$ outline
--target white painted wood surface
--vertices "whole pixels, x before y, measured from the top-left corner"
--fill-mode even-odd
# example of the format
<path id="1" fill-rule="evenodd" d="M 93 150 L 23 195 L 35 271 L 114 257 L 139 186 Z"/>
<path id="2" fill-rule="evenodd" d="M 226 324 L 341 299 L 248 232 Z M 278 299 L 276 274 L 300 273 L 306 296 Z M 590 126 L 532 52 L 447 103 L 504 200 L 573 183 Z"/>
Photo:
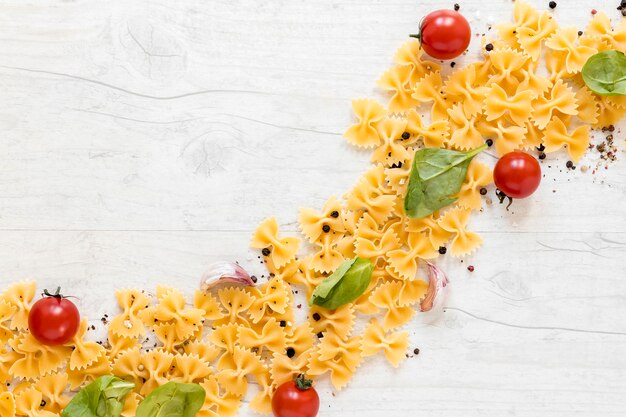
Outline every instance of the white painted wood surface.
<path id="1" fill-rule="evenodd" d="M 0 8 L 0 289 L 20 278 L 36 278 L 42 287 L 60 284 L 81 297 L 80 307 L 99 327 L 101 314 L 114 311 L 113 289 L 123 286 L 154 287 L 157 282 L 174 283 L 190 292 L 207 263 L 223 259 L 253 261 L 246 247 L 251 232 L 260 219 L 276 214 L 285 229 L 294 231 L 298 206 L 320 206 L 330 194 L 342 195 L 368 166 L 369 155 L 350 148 L 340 137 L 350 122 L 350 99 L 377 95 L 374 82 L 425 11 L 453 5 L 433 0 L 305 0 L 69 1 L 4 1 Z M 447 310 L 435 324 L 412 323 L 411 341 L 421 352 L 394 371 L 380 357 L 366 361 L 348 388 L 334 396 L 328 384 L 321 384 L 322 416 L 568 416 L 626 416 L 626 205 L 626 165 L 622 151 L 618 162 L 596 175 L 566 170 L 563 154 L 544 162 L 545 178 L 541 190 L 529 200 L 516 202 L 511 213 L 494 204 L 471 221 L 486 241 L 478 253 L 462 262 L 448 257 L 442 263 L 453 283 Z M 593 6 L 618 19 L 617 0 L 560 0 L 555 14 L 560 23 L 584 28 Z M 471 18 L 474 30 L 482 34 L 488 24 L 511 17 L 512 3 L 507 0 L 461 0 L 462 11 Z M 477 37 L 465 61 L 476 58 Z M 547 0 L 532 2 L 547 9 Z"/>

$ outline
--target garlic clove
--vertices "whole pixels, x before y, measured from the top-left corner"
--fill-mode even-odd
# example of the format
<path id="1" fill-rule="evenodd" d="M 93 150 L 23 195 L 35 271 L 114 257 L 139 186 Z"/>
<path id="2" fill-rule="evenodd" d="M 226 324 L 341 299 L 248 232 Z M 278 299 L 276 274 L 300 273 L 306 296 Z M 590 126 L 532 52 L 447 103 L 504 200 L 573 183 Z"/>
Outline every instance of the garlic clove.
<path id="1" fill-rule="evenodd" d="M 426 262 L 428 266 L 429 284 L 426 296 L 420 301 L 420 310 L 423 312 L 427 312 L 433 310 L 440 310 L 443 306 L 444 301 L 447 290 L 448 280 L 444 272 L 435 265 L 427 261 Z"/>
<path id="2" fill-rule="evenodd" d="M 200 284 L 200 289 L 206 292 L 218 284 L 227 283 L 248 286 L 254 286 L 255 282 L 247 272 L 242 267 L 235 263 L 229 262 L 218 262 L 210 265 L 202 276 Z"/>

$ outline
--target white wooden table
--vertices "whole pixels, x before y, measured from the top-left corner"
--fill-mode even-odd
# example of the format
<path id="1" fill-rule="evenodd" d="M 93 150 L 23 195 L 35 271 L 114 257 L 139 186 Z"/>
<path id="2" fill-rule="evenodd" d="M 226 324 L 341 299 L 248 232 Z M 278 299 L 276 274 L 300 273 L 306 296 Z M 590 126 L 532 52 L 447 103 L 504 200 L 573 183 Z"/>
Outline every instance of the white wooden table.
<path id="1" fill-rule="evenodd" d="M 272 0 L 33 1 L 1 1 L 0 7 L 0 289 L 20 278 L 36 278 L 42 287 L 60 285 L 80 297 L 80 307 L 99 327 L 101 314 L 114 311 L 113 289 L 125 286 L 153 287 L 163 281 L 192 292 L 204 267 L 214 260 L 233 259 L 252 263 L 247 247 L 251 231 L 262 217 L 277 215 L 284 229 L 294 231 L 298 206 L 320 206 L 330 194 L 342 195 L 368 166 L 369 155 L 350 148 L 340 136 L 351 121 L 350 99 L 377 95 L 375 81 L 425 11 L 454 4 L 432 0 Z M 625 416 L 626 410 L 626 165 L 622 151 L 617 162 L 595 174 L 566 170 L 564 154 L 544 161 L 545 179 L 539 192 L 529 200 L 515 202 L 511 213 L 496 203 L 474 218 L 472 225 L 486 240 L 479 252 L 463 261 L 447 257 L 442 263 L 453 283 L 447 311 L 433 325 L 416 322 L 410 326 L 412 346 L 421 351 L 395 371 L 378 358 L 366 361 L 348 388 L 333 396 L 329 384 L 322 384 L 322 416 L 542 416 Z M 474 30 L 483 34 L 488 24 L 510 18 L 513 4 L 508 0 L 461 0 L 461 11 L 471 18 Z M 618 19 L 617 0 L 560 0 L 555 14 L 560 23 L 584 28 L 593 6 Z M 477 58 L 478 37 L 466 61 Z M 547 9 L 548 0 L 532 2 Z"/>

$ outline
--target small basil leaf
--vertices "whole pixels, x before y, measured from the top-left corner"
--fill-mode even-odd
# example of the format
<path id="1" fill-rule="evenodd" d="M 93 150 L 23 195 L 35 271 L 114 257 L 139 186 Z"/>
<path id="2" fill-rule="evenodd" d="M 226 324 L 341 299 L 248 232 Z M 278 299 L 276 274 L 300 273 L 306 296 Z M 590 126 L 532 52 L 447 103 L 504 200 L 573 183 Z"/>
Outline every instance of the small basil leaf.
<path id="1" fill-rule="evenodd" d="M 459 192 L 465 178 L 469 164 L 475 155 L 486 149 L 487 144 L 466 153 L 444 149 L 430 148 L 420 149 L 415 153 L 404 203 L 405 214 L 412 218 L 421 218 L 453 203 L 458 198 L 454 196 Z"/>
<path id="2" fill-rule="evenodd" d="M 374 266 L 370 260 L 357 257 L 342 263 L 333 274 L 332 274 L 316 287 L 311 297 L 310 304 L 320 306 L 329 309 L 335 309 L 356 300 L 366 290 L 370 283 L 372 273 Z"/>
<path id="3" fill-rule="evenodd" d="M 123 409 L 126 396 L 135 386 L 132 382 L 125 381 L 119 378 L 112 376 L 103 376 L 98 378 L 78 392 L 61 413 L 61 417 L 119 417 Z"/>
<path id="4" fill-rule="evenodd" d="M 154 390 L 149 394 L 145 398 L 138 406 L 136 412 L 136 417 L 194 417 L 200 409 L 204 403 L 206 392 L 200 385 L 179 383 L 173 381 L 165 384 Z"/>
<path id="5" fill-rule="evenodd" d="M 588 88 L 596 94 L 607 96 L 622 95 L 626 95 L 626 55 L 622 52 L 614 50 L 607 50 L 594 55 L 589 58 L 583 67 L 582 72 L 583 79 Z"/>

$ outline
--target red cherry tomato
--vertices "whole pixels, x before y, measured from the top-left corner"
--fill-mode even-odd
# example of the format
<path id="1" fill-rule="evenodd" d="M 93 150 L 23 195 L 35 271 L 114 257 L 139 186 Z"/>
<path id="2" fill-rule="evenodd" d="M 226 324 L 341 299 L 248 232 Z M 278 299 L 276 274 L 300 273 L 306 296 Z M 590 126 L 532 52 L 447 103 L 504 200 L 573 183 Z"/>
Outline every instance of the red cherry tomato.
<path id="1" fill-rule="evenodd" d="M 48 293 L 47 290 L 44 291 L 45 297 L 37 301 L 31 308 L 28 318 L 28 323 L 30 332 L 40 343 L 51 346 L 64 344 L 70 341 L 78 331 L 80 323 L 80 315 L 78 310 L 74 303 L 62 296 L 59 292 L 60 287 L 55 294 Z"/>
<path id="2" fill-rule="evenodd" d="M 419 35 L 410 35 L 420 39 L 423 48 L 427 54 L 436 59 L 445 60 L 454 58 L 462 54 L 468 48 L 471 38 L 471 28 L 467 20 L 458 12 L 444 9 L 432 12 L 425 17 L 421 24 Z"/>
<path id="3" fill-rule="evenodd" d="M 312 386 L 312 381 L 305 378 L 305 375 L 299 375 L 295 380 L 284 383 L 278 387 L 272 398 L 272 410 L 275 417 L 315 417 L 319 409 L 319 397 L 316 391 Z"/>
<path id="4" fill-rule="evenodd" d="M 524 152 L 517 151 L 506 154 L 498 160 L 494 169 L 494 181 L 497 188 L 511 198 L 525 198 L 531 195 L 539 186 L 541 179 L 541 169 L 538 161 L 532 156 Z"/>

